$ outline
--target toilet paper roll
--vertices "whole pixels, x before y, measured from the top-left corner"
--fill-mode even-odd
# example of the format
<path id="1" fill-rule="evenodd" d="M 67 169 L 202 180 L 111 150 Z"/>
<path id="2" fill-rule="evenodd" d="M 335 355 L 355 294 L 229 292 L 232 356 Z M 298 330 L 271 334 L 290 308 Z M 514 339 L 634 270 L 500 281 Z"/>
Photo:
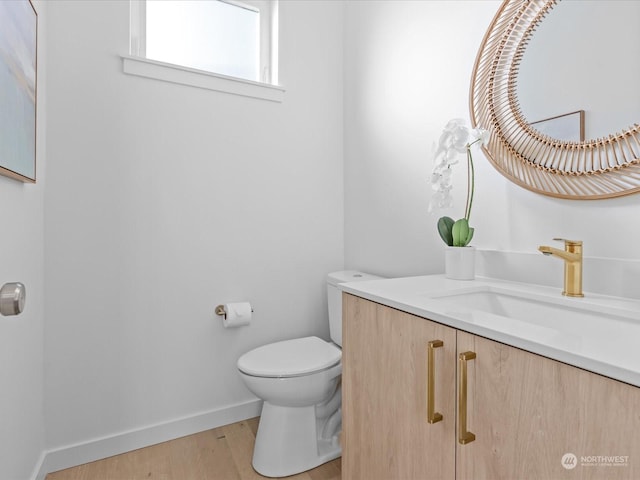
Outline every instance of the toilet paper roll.
<path id="1" fill-rule="evenodd" d="M 223 326 L 226 328 L 231 328 L 249 325 L 251 321 L 252 309 L 250 302 L 240 302 L 238 303 L 232 303 L 224 304 L 224 309 L 226 313 L 225 317 L 223 319 Z"/>

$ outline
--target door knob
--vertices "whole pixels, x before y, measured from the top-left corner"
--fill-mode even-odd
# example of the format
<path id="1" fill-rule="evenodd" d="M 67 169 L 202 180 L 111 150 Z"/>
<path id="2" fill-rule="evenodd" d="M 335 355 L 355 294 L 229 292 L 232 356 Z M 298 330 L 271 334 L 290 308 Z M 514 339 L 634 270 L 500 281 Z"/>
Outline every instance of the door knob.
<path id="1" fill-rule="evenodd" d="M 18 315 L 23 311 L 26 298 L 26 290 L 24 285 L 18 281 L 4 284 L 0 290 L 0 313 L 4 316 Z"/>

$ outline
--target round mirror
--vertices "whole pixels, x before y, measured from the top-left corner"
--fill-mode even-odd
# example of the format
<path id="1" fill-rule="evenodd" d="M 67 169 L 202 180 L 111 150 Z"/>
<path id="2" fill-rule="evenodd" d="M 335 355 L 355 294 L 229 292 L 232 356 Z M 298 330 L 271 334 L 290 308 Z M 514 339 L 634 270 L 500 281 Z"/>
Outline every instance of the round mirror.
<path id="1" fill-rule="evenodd" d="M 505 0 L 488 29 L 476 59 L 471 87 L 470 110 L 473 125 L 487 129 L 490 136 L 485 152 L 498 171 L 519 185 L 542 194 L 571 199 L 595 199 L 624 195 L 640 191 L 640 112 L 637 89 L 640 66 L 636 49 L 640 44 L 637 27 L 640 11 L 639 2 L 611 1 Z M 626 10 L 615 11 L 613 20 L 606 19 L 605 12 L 615 7 Z M 601 44 L 611 37 L 613 44 Z M 573 45 L 583 50 L 568 50 Z M 623 16 L 631 22 L 623 25 Z"/>

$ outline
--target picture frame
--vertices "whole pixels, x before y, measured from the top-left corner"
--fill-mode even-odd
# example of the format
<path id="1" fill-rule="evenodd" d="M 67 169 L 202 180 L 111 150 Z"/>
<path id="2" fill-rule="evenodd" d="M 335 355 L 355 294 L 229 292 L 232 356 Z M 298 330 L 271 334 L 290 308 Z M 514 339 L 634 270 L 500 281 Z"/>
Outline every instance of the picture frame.
<path id="1" fill-rule="evenodd" d="M 581 142 L 585 140 L 585 110 L 576 111 L 536 121 L 530 123 L 536 130 L 552 138 L 564 141 Z"/>
<path id="2" fill-rule="evenodd" d="M 30 0 L 9 1 L 0 1 L 0 104 L 4 105 L 0 111 L 0 174 L 27 183 L 36 183 L 37 71 L 37 43 L 38 21 L 37 11 Z"/>

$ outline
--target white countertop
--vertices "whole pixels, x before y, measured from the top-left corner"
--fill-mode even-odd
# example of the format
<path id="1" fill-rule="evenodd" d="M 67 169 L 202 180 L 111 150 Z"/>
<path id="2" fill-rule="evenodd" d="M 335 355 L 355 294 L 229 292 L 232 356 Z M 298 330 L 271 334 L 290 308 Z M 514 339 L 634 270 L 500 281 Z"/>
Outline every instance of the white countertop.
<path id="1" fill-rule="evenodd" d="M 425 276 L 352 282 L 340 284 L 339 288 L 343 291 L 381 304 L 547 357 L 640 387 L 640 300 L 586 293 L 584 298 L 571 298 L 562 296 L 561 291 L 555 288 L 478 277 L 471 281 L 459 281 L 447 279 L 442 275 Z M 488 290 L 506 292 L 528 298 L 535 310 L 537 303 L 561 307 L 557 315 L 547 313 L 538 319 L 521 320 L 517 314 L 508 317 L 474 309 L 456 304 L 455 298 L 441 298 L 452 294 Z"/>

